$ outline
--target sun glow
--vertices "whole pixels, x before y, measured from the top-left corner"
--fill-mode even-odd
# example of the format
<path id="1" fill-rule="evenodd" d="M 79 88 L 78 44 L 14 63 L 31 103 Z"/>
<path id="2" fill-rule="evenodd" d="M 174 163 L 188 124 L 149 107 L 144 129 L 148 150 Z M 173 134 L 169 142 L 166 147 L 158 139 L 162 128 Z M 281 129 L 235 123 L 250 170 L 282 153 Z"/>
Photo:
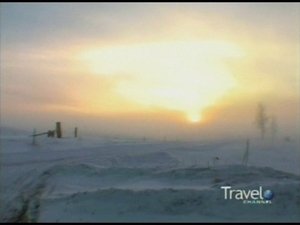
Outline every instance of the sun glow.
<path id="1" fill-rule="evenodd" d="M 193 123 L 197 123 L 201 121 L 201 117 L 199 113 L 187 113 L 187 118 L 189 122 Z"/>
<path id="2" fill-rule="evenodd" d="M 220 41 L 192 42 L 177 41 L 173 42 L 155 43 L 114 47 L 105 47 L 83 52 L 79 57 L 85 62 L 92 73 L 101 76 L 118 77 L 114 91 L 123 97 L 144 107 L 157 107 L 170 110 L 182 111 L 186 116 L 187 120 L 194 123 L 201 121 L 203 109 L 215 104 L 223 95 L 237 84 L 224 61 L 229 59 L 236 58 L 241 56 L 241 50 L 236 46 L 232 44 Z"/>

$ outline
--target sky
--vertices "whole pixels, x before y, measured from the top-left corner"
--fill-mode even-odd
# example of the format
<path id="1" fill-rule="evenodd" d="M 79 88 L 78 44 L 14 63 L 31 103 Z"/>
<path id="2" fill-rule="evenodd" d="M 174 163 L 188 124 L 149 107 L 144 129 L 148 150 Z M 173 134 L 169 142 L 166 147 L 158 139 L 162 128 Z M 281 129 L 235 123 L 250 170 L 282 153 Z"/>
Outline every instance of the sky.
<path id="1" fill-rule="evenodd" d="M 299 136 L 300 48 L 300 3 L 1 3 L 0 41 L 1 53 L 1 125 L 30 130 L 36 128 L 41 131 L 52 129 L 56 121 L 61 121 L 67 134 L 76 125 L 83 134 L 99 134 L 104 135 L 178 139 L 228 138 L 244 138 L 257 135 L 258 130 L 254 122 L 258 103 L 262 102 L 270 119 L 276 117 L 279 138 L 288 136 L 295 137 Z"/>

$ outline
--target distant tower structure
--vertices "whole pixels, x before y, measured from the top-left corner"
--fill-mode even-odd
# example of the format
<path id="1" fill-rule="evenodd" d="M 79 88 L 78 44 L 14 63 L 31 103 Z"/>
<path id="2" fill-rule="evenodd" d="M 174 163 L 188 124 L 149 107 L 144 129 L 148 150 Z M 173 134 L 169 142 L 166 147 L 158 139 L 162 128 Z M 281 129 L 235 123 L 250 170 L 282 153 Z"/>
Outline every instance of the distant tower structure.
<path id="1" fill-rule="evenodd" d="M 57 138 L 62 138 L 62 137 L 61 122 L 56 122 L 56 130 Z"/>

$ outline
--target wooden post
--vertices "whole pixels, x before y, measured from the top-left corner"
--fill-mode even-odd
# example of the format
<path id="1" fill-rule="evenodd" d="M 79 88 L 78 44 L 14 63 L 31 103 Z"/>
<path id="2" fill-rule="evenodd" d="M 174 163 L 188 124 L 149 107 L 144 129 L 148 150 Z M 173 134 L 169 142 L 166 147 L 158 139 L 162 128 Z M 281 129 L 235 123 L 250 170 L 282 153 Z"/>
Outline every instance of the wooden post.
<path id="1" fill-rule="evenodd" d="M 78 133 L 78 129 L 79 128 L 75 127 L 74 132 L 74 137 L 77 138 Z"/>
<path id="2" fill-rule="evenodd" d="M 36 143 L 35 137 L 36 135 L 36 129 L 34 129 L 33 132 L 32 138 L 33 137 L 32 141 L 32 145 L 35 145 Z"/>
<path id="3" fill-rule="evenodd" d="M 62 138 L 62 137 L 61 123 L 60 122 L 56 122 L 56 130 L 57 138 Z"/>

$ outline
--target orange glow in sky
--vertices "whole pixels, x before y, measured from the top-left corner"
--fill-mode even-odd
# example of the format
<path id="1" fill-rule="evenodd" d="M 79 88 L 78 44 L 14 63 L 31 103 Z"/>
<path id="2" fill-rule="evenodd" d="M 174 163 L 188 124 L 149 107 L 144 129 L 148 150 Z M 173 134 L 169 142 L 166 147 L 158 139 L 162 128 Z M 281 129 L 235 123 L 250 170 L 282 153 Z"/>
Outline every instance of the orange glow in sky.
<path id="1" fill-rule="evenodd" d="M 238 3 L 181 3 L 118 4 L 106 3 L 101 4 L 87 3 L 38 4 L 2 3 L 0 9 L 1 21 L 0 32 L 1 51 L 0 88 L 1 105 L 0 109 L 1 121 L 9 126 L 23 127 L 27 130 L 39 125 L 44 129 L 44 123 L 59 120 L 85 127 L 93 132 L 130 133 L 138 136 L 142 134 L 161 137 L 167 134 L 176 138 L 181 135 L 199 137 L 200 129 L 203 135 L 210 136 L 214 133 L 229 135 L 228 126 L 234 135 L 241 134 L 248 135 L 247 131 L 255 133 L 257 128 L 253 125 L 253 115 L 258 102 L 264 102 L 268 108 L 269 116 L 275 116 L 284 128 L 292 133 L 297 129 L 295 115 L 299 114 L 299 87 L 300 55 L 299 50 L 300 4 Z"/>
<path id="2" fill-rule="evenodd" d="M 175 42 L 165 42 L 111 47 L 97 48 L 83 52 L 80 57 L 92 74 L 100 76 L 107 77 L 119 76 L 119 80 L 116 82 L 115 91 L 121 96 L 143 107 L 158 107 L 163 109 L 174 110 L 184 113 L 187 120 L 191 122 L 199 122 L 202 118 L 202 110 L 209 106 L 213 105 L 225 94 L 233 88 L 237 84 L 224 60 L 236 60 L 242 56 L 242 51 L 235 45 L 226 42 L 208 41 L 199 42 L 187 41 L 177 41 Z"/>

